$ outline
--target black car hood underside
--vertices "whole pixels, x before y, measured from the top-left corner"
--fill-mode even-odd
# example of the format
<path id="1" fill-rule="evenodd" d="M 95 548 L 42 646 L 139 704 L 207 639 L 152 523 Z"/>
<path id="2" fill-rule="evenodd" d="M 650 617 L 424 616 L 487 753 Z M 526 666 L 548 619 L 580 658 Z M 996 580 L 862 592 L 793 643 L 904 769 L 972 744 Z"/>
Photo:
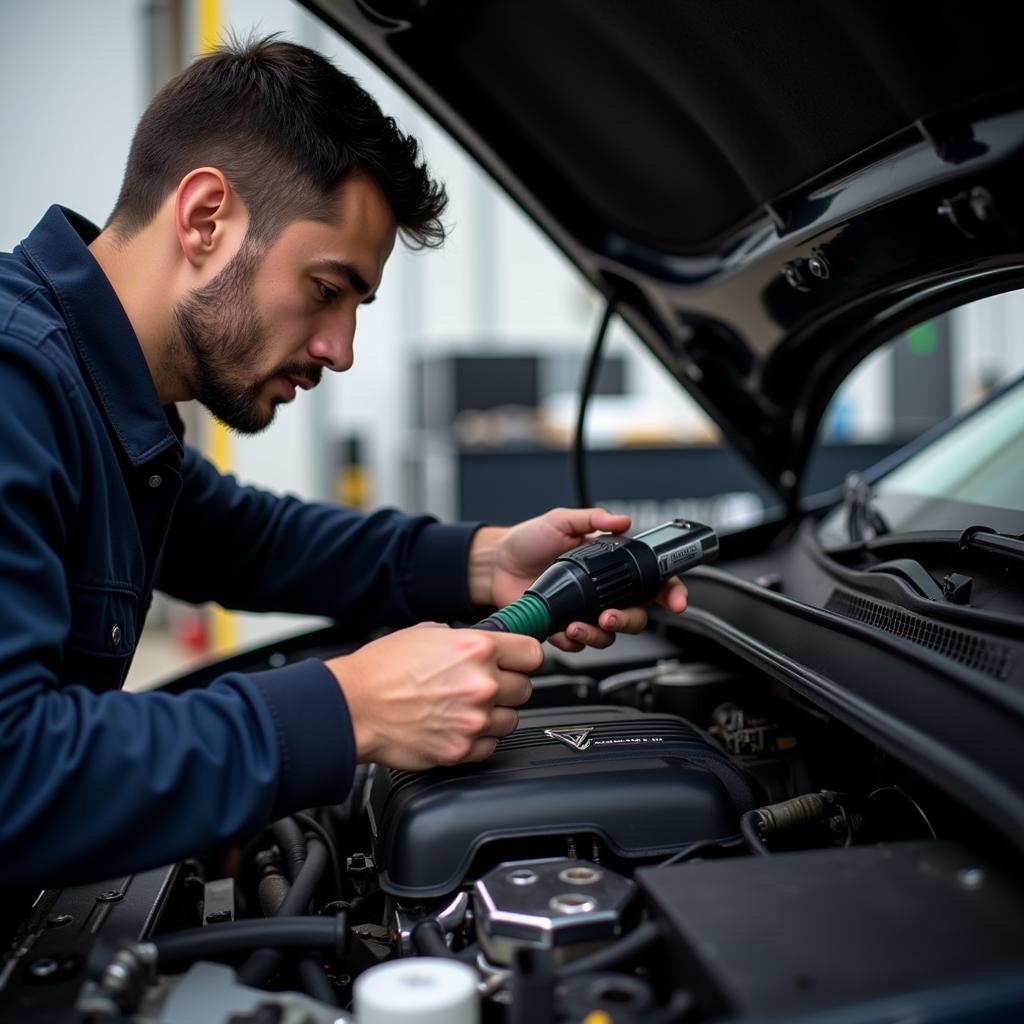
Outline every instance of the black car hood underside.
<path id="1" fill-rule="evenodd" d="M 821 416 L 836 386 L 863 355 L 887 337 L 938 308 L 1014 284 L 1023 264 L 1016 193 L 1023 158 L 1024 64 L 1018 56 L 1024 9 L 994 2 L 913 4 L 835 1 L 759 3 L 739 0 L 404 0 L 304 0 L 306 6 L 370 56 L 462 142 L 610 300 L 760 473 L 788 500 L 795 496 Z"/>

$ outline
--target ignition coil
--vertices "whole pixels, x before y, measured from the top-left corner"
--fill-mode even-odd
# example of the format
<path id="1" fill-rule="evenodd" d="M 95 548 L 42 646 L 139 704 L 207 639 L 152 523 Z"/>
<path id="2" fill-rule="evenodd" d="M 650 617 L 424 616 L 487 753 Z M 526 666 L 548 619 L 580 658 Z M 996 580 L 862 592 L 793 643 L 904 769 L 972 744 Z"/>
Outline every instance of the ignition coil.
<path id="1" fill-rule="evenodd" d="M 473 628 L 526 635 L 542 640 L 564 629 L 573 621 L 596 623 L 601 613 L 609 608 L 622 609 L 647 603 L 655 597 L 665 581 L 681 572 L 714 559 L 719 551 L 718 536 L 709 526 L 683 519 L 676 519 L 635 536 L 602 535 L 556 559 L 537 579 L 518 600 L 477 623 Z"/>

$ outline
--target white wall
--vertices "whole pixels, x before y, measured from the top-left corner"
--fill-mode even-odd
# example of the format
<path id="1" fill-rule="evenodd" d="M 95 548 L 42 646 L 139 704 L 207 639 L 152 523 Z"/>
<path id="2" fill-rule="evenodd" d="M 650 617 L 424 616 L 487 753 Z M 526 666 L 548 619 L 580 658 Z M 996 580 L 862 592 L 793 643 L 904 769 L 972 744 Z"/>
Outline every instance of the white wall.
<path id="1" fill-rule="evenodd" d="M 116 199 L 134 125 L 144 108 L 146 83 L 144 37 L 141 0 L 104 0 L 100 3 L 84 3 L 79 0 L 1 0 L 0 5 L 0 73 L 3 85 L 0 106 L 0 139 L 4 140 L 0 171 L 0 248 L 8 250 L 25 237 L 51 203 L 61 203 L 102 224 Z"/>
<path id="2" fill-rule="evenodd" d="M 953 353 L 954 403 L 957 409 L 973 404 L 994 384 L 1024 372 L 1024 290 L 977 301 L 954 311 L 953 321 L 956 343 Z"/>

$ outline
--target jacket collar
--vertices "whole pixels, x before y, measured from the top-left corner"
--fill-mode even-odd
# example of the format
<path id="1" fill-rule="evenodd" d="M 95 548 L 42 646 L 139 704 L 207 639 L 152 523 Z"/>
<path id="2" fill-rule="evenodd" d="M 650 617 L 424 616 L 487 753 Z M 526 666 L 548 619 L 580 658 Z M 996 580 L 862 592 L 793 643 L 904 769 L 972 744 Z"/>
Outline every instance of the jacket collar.
<path id="1" fill-rule="evenodd" d="M 55 297 L 86 372 L 111 427 L 131 463 L 137 467 L 178 442 L 166 409 L 162 407 L 137 337 L 117 295 L 87 246 L 99 235 L 98 227 L 72 211 L 54 204 L 22 244 L 23 251 Z"/>

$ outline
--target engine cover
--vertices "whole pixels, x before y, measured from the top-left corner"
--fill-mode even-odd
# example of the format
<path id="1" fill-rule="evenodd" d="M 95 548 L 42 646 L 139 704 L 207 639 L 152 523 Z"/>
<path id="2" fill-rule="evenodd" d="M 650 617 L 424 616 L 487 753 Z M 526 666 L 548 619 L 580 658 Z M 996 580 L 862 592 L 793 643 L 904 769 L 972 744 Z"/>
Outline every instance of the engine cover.
<path id="1" fill-rule="evenodd" d="M 485 845 L 501 840 L 594 833 L 620 858 L 636 860 L 666 856 L 694 841 L 727 837 L 738 832 L 738 814 L 754 805 L 751 788 L 742 770 L 693 726 L 677 716 L 645 713 L 628 707 L 574 707 L 522 711 L 518 730 L 502 740 L 487 763 L 417 773 L 376 771 L 368 810 L 382 890 L 397 897 L 428 898 L 452 892 L 461 885 L 476 855 Z"/>

